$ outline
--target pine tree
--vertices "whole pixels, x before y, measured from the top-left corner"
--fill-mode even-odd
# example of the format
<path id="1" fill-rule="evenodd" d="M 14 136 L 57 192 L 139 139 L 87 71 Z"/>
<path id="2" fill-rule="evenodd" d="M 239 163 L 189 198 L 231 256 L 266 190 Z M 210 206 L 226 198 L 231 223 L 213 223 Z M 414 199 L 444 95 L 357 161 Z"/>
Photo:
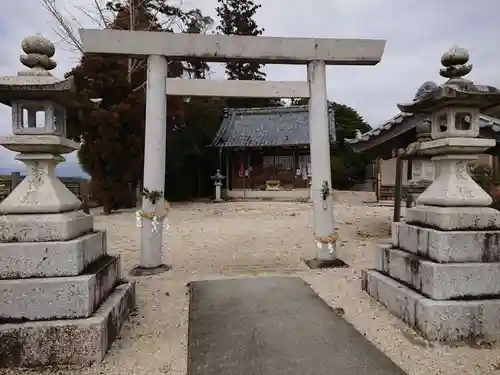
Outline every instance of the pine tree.
<path id="1" fill-rule="evenodd" d="M 212 18 L 207 16 L 203 16 L 202 11 L 198 9 L 194 9 L 186 13 L 186 26 L 185 33 L 196 34 L 204 34 L 208 29 L 212 27 L 214 22 Z M 198 58 L 188 59 L 185 69 L 187 71 L 191 78 L 202 79 L 206 78 L 207 74 L 210 70 L 207 62 L 202 60 Z"/>
<path id="2" fill-rule="evenodd" d="M 254 18 L 261 5 L 256 3 L 252 0 L 218 0 L 218 6 L 216 10 L 217 15 L 220 19 L 220 23 L 216 28 L 219 33 L 226 35 L 259 36 L 263 34 L 264 30 L 258 26 Z M 263 69 L 264 65 L 257 62 L 236 62 L 232 61 L 225 64 L 225 71 L 229 80 L 257 80 L 262 81 L 266 79 L 266 75 Z M 228 107 L 232 108 L 243 107 L 261 107 L 281 105 L 281 101 L 276 99 L 246 98 L 229 98 L 227 101 Z"/>
<path id="3" fill-rule="evenodd" d="M 143 173 L 144 143 L 146 60 L 135 60 L 131 75 L 128 57 L 118 56 L 90 56 L 83 56 L 79 64 L 67 74 L 74 76 L 78 91 L 87 98 L 103 98 L 98 106 L 89 104 L 76 113 L 68 114 L 69 136 L 83 143 L 78 155 L 81 166 L 91 176 L 93 196 L 103 204 L 105 214 L 119 208 L 135 205 L 135 188 L 142 179 Z M 189 28 L 194 13 L 184 12 L 177 8 L 165 5 L 163 0 L 150 0 L 134 1 L 124 0 L 120 2 L 107 3 L 107 8 L 116 15 L 111 27 L 122 30 L 130 28 L 130 5 L 134 7 L 134 30 L 143 30 L 161 32 L 174 32 L 163 27 L 156 16 L 176 17 L 185 28 Z M 176 127 L 183 124 L 184 101 L 177 97 L 169 97 L 167 104 L 167 135 L 171 138 Z M 181 77 L 184 73 L 185 67 L 181 61 L 169 63 L 168 70 L 168 77 Z M 170 156 L 171 152 L 180 151 L 167 148 L 167 162 L 171 166 L 180 155 Z M 193 61 L 195 69 L 203 71 L 204 65 Z M 199 18 L 199 12 L 194 15 Z"/>

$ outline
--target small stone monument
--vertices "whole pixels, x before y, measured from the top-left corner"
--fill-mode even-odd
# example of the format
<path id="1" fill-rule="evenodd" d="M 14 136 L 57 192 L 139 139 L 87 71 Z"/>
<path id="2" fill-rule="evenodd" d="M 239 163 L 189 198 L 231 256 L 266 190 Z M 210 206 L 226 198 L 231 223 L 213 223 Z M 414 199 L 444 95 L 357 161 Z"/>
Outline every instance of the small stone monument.
<path id="1" fill-rule="evenodd" d="M 221 191 L 222 182 L 225 178 L 226 177 L 221 174 L 219 169 L 217 169 L 217 171 L 215 175 L 210 178 L 214 181 L 215 191 L 215 202 L 222 202 Z"/>
<path id="2" fill-rule="evenodd" d="M 11 77 L 0 77 L 0 102 L 12 108 L 13 135 L 0 137 L 0 145 L 19 154 L 15 157 L 27 165 L 29 174 L 0 205 L 0 367 L 26 367 L 59 364 L 85 364 L 101 360 L 118 333 L 121 325 L 134 305 L 134 284 L 121 280 L 120 257 L 107 255 L 106 231 L 94 230 L 93 217 L 80 211 L 81 203 L 56 175 L 56 165 L 65 160 L 61 155 L 76 151 L 81 145 L 66 138 L 66 109 L 75 110 L 84 100 L 76 94 L 73 77 L 60 81 L 49 73 L 57 64 L 51 59 L 55 52 L 53 44 L 39 35 L 23 39 L 22 48 L 27 55 L 21 56 L 21 62 L 29 69 Z M 37 111 L 43 115 L 37 118 Z"/>
<path id="3" fill-rule="evenodd" d="M 469 55 L 465 49 L 455 47 L 442 56 L 441 76 L 448 78 L 447 82 L 440 86 L 431 87 L 409 104 L 398 105 L 403 112 L 428 114 L 431 119 L 431 140 L 409 145 L 407 153 L 432 157 L 437 172 L 435 180 L 417 199 L 417 206 L 407 210 L 406 222 L 392 224 L 392 245 L 379 248 L 376 270 L 363 271 L 363 289 L 391 311 L 423 335 L 426 339 L 446 342 L 468 340 L 495 341 L 500 339 L 500 212 L 489 207 L 493 199 L 468 175 L 467 165 L 488 149 L 495 146 L 495 140 L 478 138 L 479 130 L 478 118 L 481 110 L 500 104 L 500 91 L 494 87 L 477 85 L 463 78 L 473 67 L 468 65 Z"/>

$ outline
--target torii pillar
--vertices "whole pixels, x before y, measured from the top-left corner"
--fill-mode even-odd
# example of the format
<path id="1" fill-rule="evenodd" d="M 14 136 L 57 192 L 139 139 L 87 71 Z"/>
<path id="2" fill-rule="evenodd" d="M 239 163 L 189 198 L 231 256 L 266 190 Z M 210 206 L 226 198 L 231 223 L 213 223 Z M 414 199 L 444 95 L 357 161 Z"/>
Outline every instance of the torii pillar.
<path id="1" fill-rule="evenodd" d="M 144 165 L 144 187 L 150 190 L 164 190 L 165 156 L 166 133 L 165 128 L 167 94 L 183 96 L 200 96 L 290 98 L 297 97 L 310 98 L 309 114 L 312 175 L 312 198 L 314 209 L 314 245 L 317 249 L 315 259 L 307 263 L 311 267 L 329 267 L 337 265 L 336 238 L 331 190 L 330 152 L 326 75 L 326 65 L 375 65 L 380 62 L 385 48 L 385 40 L 351 39 L 298 38 L 160 33 L 156 32 L 80 29 L 80 35 L 85 53 L 120 55 L 148 57 L 145 154 Z M 208 62 L 257 61 L 263 64 L 277 64 L 308 65 L 308 82 L 230 81 L 221 81 L 186 79 L 167 79 L 167 60 L 184 60 L 197 56 Z M 137 274 L 149 274 L 161 272 L 167 268 L 162 263 L 162 228 L 153 231 L 150 223 L 142 226 L 141 259 Z M 153 205 L 144 198 L 143 209 L 149 211 L 155 208 L 161 211 L 163 198 Z"/>

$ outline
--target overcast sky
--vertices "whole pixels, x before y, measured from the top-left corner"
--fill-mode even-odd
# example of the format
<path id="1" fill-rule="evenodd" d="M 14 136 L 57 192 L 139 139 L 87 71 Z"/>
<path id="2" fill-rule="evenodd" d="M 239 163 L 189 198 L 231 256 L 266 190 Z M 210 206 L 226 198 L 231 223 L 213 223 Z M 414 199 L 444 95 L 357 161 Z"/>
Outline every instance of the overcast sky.
<path id="1" fill-rule="evenodd" d="M 500 0 L 342 0 L 260 0 L 263 5 L 257 16 L 258 25 L 265 28 L 265 35 L 274 36 L 350 38 L 378 38 L 387 40 L 386 49 L 381 63 L 373 67 L 328 67 L 328 99 L 352 106 L 375 128 L 398 112 L 396 103 L 411 101 L 419 86 L 426 80 L 445 81 L 438 75 L 441 55 L 454 44 L 468 48 L 474 68 L 468 77 L 478 83 L 500 87 L 500 49 L 498 43 L 500 36 Z M 55 59 L 59 65 L 53 74 L 60 77 L 74 65 L 79 56 L 64 50 L 66 46 L 59 39 L 52 30 L 56 23 L 40 4 L 40 0 L 0 0 L 0 45 L 2 49 L 0 56 L 0 75 L 15 75 L 22 66 L 19 62 L 20 42 L 25 36 L 40 33 L 55 42 L 57 50 Z M 306 68 L 301 66 L 270 66 L 266 68 L 269 80 L 306 80 Z M 56 3 L 69 9 L 85 27 L 92 27 L 92 22 L 73 6 L 87 6 L 93 0 L 56 0 Z M 183 0 L 183 8 L 199 7 L 205 14 L 215 17 L 216 0 Z M 2 106 L 0 110 L 0 134 L 5 135 L 11 132 L 10 109 Z M 0 164 L 10 164 L 12 155 L 2 150 L 0 154 Z M 180 0 L 171 0 L 178 4 Z"/>

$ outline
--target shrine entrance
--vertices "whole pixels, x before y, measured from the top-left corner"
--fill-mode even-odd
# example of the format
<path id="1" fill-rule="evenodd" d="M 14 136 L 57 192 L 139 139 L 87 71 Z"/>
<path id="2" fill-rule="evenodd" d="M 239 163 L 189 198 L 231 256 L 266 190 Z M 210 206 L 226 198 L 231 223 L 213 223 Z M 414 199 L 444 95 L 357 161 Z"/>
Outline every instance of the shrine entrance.
<path id="1" fill-rule="evenodd" d="M 313 204 L 313 246 L 317 247 L 314 265 L 321 267 L 333 264 L 336 259 L 336 234 L 333 211 L 333 203 L 329 196 L 331 183 L 329 129 L 326 78 L 326 65 L 375 65 L 381 60 L 385 46 L 385 40 L 298 38 L 161 33 L 157 32 L 80 29 L 80 35 L 85 53 L 137 56 L 147 56 L 146 126 L 143 186 L 150 192 L 163 192 L 165 183 L 167 95 L 188 96 L 287 98 L 309 98 L 309 131 L 312 174 L 311 197 Z M 264 64 L 282 64 L 307 65 L 307 82 L 243 81 L 167 78 L 167 60 L 185 60 L 196 56 L 208 62 L 255 61 Z M 136 269 L 136 274 L 162 272 L 165 268 L 162 263 L 162 221 L 148 216 L 143 222 L 141 233 L 141 248 L 140 265 Z M 162 194 L 154 199 L 143 199 L 142 212 L 157 212 L 163 210 L 164 201 Z"/>

